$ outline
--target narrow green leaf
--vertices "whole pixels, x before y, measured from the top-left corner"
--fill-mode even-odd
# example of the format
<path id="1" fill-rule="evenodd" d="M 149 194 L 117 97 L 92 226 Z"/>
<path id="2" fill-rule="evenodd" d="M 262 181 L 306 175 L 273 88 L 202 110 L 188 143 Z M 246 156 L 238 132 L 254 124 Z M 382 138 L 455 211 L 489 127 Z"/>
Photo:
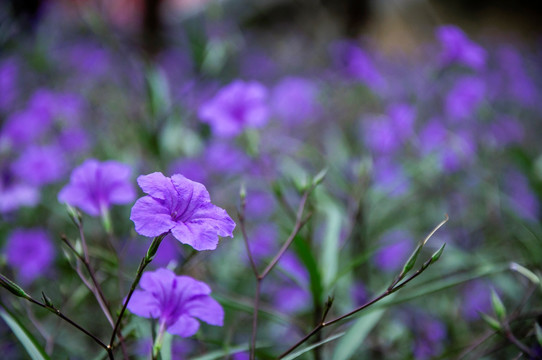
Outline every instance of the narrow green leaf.
<path id="1" fill-rule="evenodd" d="M 327 343 L 337 339 L 343 336 L 346 332 L 340 332 L 342 333 L 335 334 L 321 341 L 311 345 L 298 351 L 291 354 L 283 358 L 282 360 L 292 360 L 310 351 Z"/>
<path id="2" fill-rule="evenodd" d="M 445 243 L 431 256 L 431 260 L 430 262 L 431 264 L 436 262 L 437 261 L 438 261 L 441 256 L 446 245 L 446 243 Z"/>
<path id="3" fill-rule="evenodd" d="M 326 201 L 322 206 L 326 219 L 324 238 L 322 246 L 322 250 L 321 259 L 324 289 L 328 290 L 335 278 L 338 270 L 339 256 L 339 249 L 340 251 L 339 241 L 343 216 L 339 207 L 330 201 Z"/>
<path id="4" fill-rule="evenodd" d="M 293 249 L 296 253 L 309 273 L 310 283 L 310 287 L 314 302 L 319 303 L 323 297 L 322 277 L 319 269 L 317 260 L 314 256 L 312 251 L 305 240 L 298 235 L 293 242 Z"/>
<path id="5" fill-rule="evenodd" d="M 404 265 L 402 270 L 399 276 L 399 279 L 402 279 L 414 266 L 423 246 L 423 243 L 420 243 L 415 249 L 407 261 Z"/>
<path id="6" fill-rule="evenodd" d="M 533 283 L 537 285 L 541 284 L 540 283 L 540 279 L 538 276 L 528 269 L 516 263 L 512 262 L 510 265 L 510 269 L 519 273 L 524 276 Z"/>
<path id="7" fill-rule="evenodd" d="M 314 177 L 312 182 L 313 186 L 316 186 L 320 184 L 325 178 L 327 174 L 328 170 L 328 168 L 324 168 Z"/>
<path id="8" fill-rule="evenodd" d="M 501 326 L 499 322 L 494 318 L 484 313 L 481 312 L 479 313 L 481 317 L 492 329 L 496 331 L 500 331 L 501 330 Z"/>
<path id="9" fill-rule="evenodd" d="M 11 314 L 5 309 L 0 309 L 0 316 L 6 323 L 23 346 L 32 360 L 49 360 L 49 358 L 43 349 L 37 341 L 29 331 Z"/>
<path id="10" fill-rule="evenodd" d="M 491 294 L 491 300 L 493 309 L 498 319 L 503 320 L 506 316 L 506 310 L 502 301 L 494 289 L 492 289 Z"/>
<path id="11" fill-rule="evenodd" d="M 542 346 L 542 329 L 538 323 L 536 321 L 535 324 L 535 332 L 538 343 Z"/>

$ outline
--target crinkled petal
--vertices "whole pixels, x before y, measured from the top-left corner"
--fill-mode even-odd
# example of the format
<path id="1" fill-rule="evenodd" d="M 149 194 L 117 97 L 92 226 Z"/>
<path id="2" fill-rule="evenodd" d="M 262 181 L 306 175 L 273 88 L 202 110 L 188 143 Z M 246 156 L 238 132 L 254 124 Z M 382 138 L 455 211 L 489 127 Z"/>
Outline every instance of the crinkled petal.
<path id="1" fill-rule="evenodd" d="M 236 225 L 235 223 L 227 213 L 224 209 L 214 205 L 211 203 L 207 203 L 197 209 L 193 214 L 190 221 L 198 221 L 205 222 L 206 225 L 215 227 L 217 235 L 224 237 L 226 236 L 233 237 L 233 231 Z"/>
<path id="2" fill-rule="evenodd" d="M 197 220 L 193 222 L 179 223 L 171 229 L 173 236 L 182 243 L 192 246 L 194 249 L 199 251 L 204 250 L 212 250 L 216 249 L 218 242 L 217 230 L 213 227 L 200 220 Z"/>
<path id="3" fill-rule="evenodd" d="M 145 196 L 137 200 L 132 209 L 130 219 L 134 222 L 136 231 L 140 234 L 145 236 L 152 237 L 157 236 L 168 231 L 175 226 L 175 222 L 172 220 L 168 209 L 161 204 L 155 199 L 149 196 Z"/>
<path id="4" fill-rule="evenodd" d="M 160 310 L 159 305 L 156 299 L 150 292 L 145 291 L 135 290 L 127 306 L 128 310 L 129 310 L 136 315 L 143 317 L 150 318 L 158 318 L 160 315 Z"/>
<path id="5" fill-rule="evenodd" d="M 210 203 L 210 197 L 204 185 L 200 183 L 192 181 L 179 174 L 171 176 L 171 181 L 176 191 L 178 200 L 178 208 L 175 209 L 180 216 L 181 214 L 183 219 L 189 218 L 194 211 L 203 204 Z"/>
<path id="6" fill-rule="evenodd" d="M 208 285 L 204 283 L 187 276 L 177 276 L 179 283 L 179 287 L 182 288 L 183 293 L 187 294 L 189 298 L 190 297 L 203 295 L 207 295 L 211 293 L 211 289 Z"/>
<path id="7" fill-rule="evenodd" d="M 224 315 L 224 311 L 221 305 L 215 300 L 209 296 L 201 296 L 195 298 L 187 304 L 185 309 L 190 316 L 196 317 L 205 322 L 211 325 L 219 326 L 223 326 Z"/>
<path id="8" fill-rule="evenodd" d="M 172 334 L 181 336 L 182 337 L 189 337 L 197 333 L 199 326 L 199 322 L 192 317 L 185 315 L 181 315 L 177 321 L 167 328 L 167 331 Z"/>
<path id="9" fill-rule="evenodd" d="M 146 175 L 142 175 L 137 178 L 137 183 L 145 193 L 153 197 L 158 199 L 165 200 L 175 194 L 172 193 L 173 188 L 170 179 L 166 177 L 160 172 L 156 172 Z"/>

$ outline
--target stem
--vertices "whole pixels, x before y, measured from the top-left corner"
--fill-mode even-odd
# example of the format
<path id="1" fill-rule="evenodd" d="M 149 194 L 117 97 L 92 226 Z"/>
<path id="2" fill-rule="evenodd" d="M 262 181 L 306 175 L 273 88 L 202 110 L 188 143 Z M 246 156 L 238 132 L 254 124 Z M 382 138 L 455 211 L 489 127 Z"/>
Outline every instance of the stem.
<path id="1" fill-rule="evenodd" d="M 111 336 L 110 341 L 108 346 L 112 347 L 117 333 L 119 329 L 122 318 L 126 310 L 128 304 L 140 280 L 144 270 L 148 264 L 152 261 L 161 242 L 167 233 L 164 233 L 154 238 L 146 254 L 142 259 L 137 270 L 136 276 L 132 283 L 129 293 L 125 300 L 116 322 Z"/>
<path id="2" fill-rule="evenodd" d="M 68 323 L 91 338 L 95 342 L 104 349 L 105 349 L 107 353 L 110 360 L 114 360 L 114 358 L 111 347 L 102 342 L 101 340 L 71 319 L 66 316 L 58 309 L 54 307 L 40 302 L 29 296 L 26 297 L 26 299 L 30 302 L 49 311 Z"/>
<path id="3" fill-rule="evenodd" d="M 161 349 L 163 338 L 163 337 L 165 330 L 165 325 L 167 324 L 163 320 L 160 324 L 160 328 L 152 349 L 152 360 L 156 360 L 158 359 L 158 355 Z"/>
<path id="4" fill-rule="evenodd" d="M 250 349 L 250 360 L 255 360 L 255 348 L 257 333 L 258 314 L 259 310 L 259 306 L 261 287 L 261 282 L 262 280 L 258 278 L 257 281 L 255 296 L 254 305 L 253 319 L 252 328 L 251 340 Z"/>
<path id="5" fill-rule="evenodd" d="M 279 356 L 279 359 L 284 357 L 289 354 L 294 350 L 301 345 L 318 332 L 325 327 L 329 326 L 336 323 L 357 313 L 373 305 L 379 301 L 390 295 L 395 292 L 420 275 L 424 271 L 426 270 L 431 260 L 429 260 L 423 264 L 421 268 L 417 270 L 414 274 L 399 284 L 396 284 L 394 288 L 388 289 L 378 296 L 372 300 L 345 314 L 327 322 L 325 320 L 325 316 L 329 310 L 329 308 L 326 308 L 322 321 L 316 326 L 304 337 Z"/>

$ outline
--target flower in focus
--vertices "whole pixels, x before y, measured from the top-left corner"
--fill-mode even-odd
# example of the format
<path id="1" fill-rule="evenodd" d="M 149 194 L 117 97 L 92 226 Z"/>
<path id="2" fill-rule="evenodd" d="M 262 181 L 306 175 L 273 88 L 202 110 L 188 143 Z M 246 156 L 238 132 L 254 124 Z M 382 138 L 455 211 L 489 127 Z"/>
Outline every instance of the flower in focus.
<path id="1" fill-rule="evenodd" d="M 228 215 L 225 210 L 216 206 L 211 203 L 209 194 L 204 185 L 190 180 L 179 174 L 174 175 L 170 178 L 165 176 L 161 173 L 157 172 L 151 174 L 138 177 L 137 181 L 142 190 L 148 195 L 137 200 L 132 209 L 130 219 L 134 222 L 136 231 L 143 236 L 154 237 L 170 231 L 174 237 L 182 243 L 187 244 L 198 250 L 210 250 L 215 249 L 218 243 L 218 236 L 226 236 L 233 237 L 234 222 Z"/>
<path id="2" fill-rule="evenodd" d="M 436 34 L 437 37 L 443 48 L 440 55 L 441 61 L 444 66 L 456 63 L 468 66 L 475 70 L 479 70 L 483 68 L 486 62 L 487 55 L 485 50 L 477 44 L 471 41 L 461 29 L 452 25 L 446 25 L 438 28 Z"/>
<path id="3" fill-rule="evenodd" d="M 269 110 L 267 104 L 267 90 L 264 86 L 257 82 L 245 82 L 237 80 L 223 88 L 210 100 L 201 105 L 199 109 L 199 116 L 203 122 L 208 123 L 216 135 L 224 137 L 230 137 L 240 134 L 247 127 L 259 128 L 266 124 L 269 116 Z"/>
<path id="4" fill-rule="evenodd" d="M 114 161 L 110 161 L 100 162 L 94 159 L 89 159 L 72 171 L 70 179 L 70 183 L 61 190 L 58 196 L 58 201 L 80 208 L 91 216 L 104 215 L 112 204 L 125 204 L 131 202 L 135 196 L 135 191 L 133 186 L 130 181 L 131 170 L 127 165 Z"/>
<path id="5" fill-rule="evenodd" d="M 37 228 L 35 229 L 18 229 L 12 232 L 7 241 L 5 252 L 7 259 L 7 263 L 17 270 L 17 274 L 20 280 L 25 283 L 29 283 L 41 275 L 51 264 L 54 258 L 54 249 L 50 239 L 46 232 L 42 229 Z"/>
<path id="6" fill-rule="evenodd" d="M 140 283 L 142 290 L 135 290 L 127 306 L 132 313 L 142 317 L 158 319 L 161 331 L 167 330 L 171 334 L 187 337 L 194 335 L 199 330 L 199 323 L 195 317 L 211 325 L 219 326 L 223 325 L 224 312 L 220 304 L 210 296 L 211 290 L 205 283 L 197 281 L 187 276 L 177 276 L 170 270 L 162 268 L 152 272 L 145 272 L 142 276 Z"/>

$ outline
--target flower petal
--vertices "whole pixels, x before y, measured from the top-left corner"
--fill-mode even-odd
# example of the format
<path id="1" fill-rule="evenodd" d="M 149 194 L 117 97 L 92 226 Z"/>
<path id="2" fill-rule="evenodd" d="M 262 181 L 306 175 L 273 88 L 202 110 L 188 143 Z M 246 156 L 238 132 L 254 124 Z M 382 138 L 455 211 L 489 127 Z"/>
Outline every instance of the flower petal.
<path id="1" fill-rule="evenodd" d="M 181 315 L 177 321 L 167 328 L 167 331 L 172 334 L 181 336 L 182 337 L 188 337 L 196 334 L 199 328 L 199 322 L 192 317 L 185 315 Z"/>
<path id="2" fill-rule="evenodd" d="M 194 249 L 199 251 L 204 250 L 212 250 L 216 249 L 218 242 L 218 236 L 215 228 L 206 224 L 205 222 L 197 220 L 197 222 L 177 223 L 171 230 L 174 237 L 182 243 L 192 246 Z"/>
<path id="3" fill-rule="evenodd" d="M 149 196 L 145 196 L 137 200 L 132 209 L 130 219 L 134 222 L 136 231 L 140 234 L 145 236 L 152 237 L 157 236 L 168 231 L 175 226 L 175 222 L 172 220 L 168 209 L 161 204 L 155 199 Z"/>
<path id="4" fill-rule="evenodd" d="M 160 310 L 159 305 L 155 297 L 152 296 L 151 292 L 135 290 L 127 306 L 127 308 L 134 314 L 142 317 L 149 318 L 158 318 L 160 314 Z"/>
<path id="5" fill-rule="evenodd" d="M 196 317 L 205 322 L 211 325 L 219 326 L 223 326 L 224 315 L 224 311 L 221 305 L 215 300 L 209 296 L 200 296 L 195 298 L 188 303 L 185 308 L 190 316 Z"/>
<path id="6" fill-rule="evenodd" d="M 225 237 L 226 236 L 233 237 L 233 231 L 236 225 L 235 223 L 227 213 L 224 209 L 214 205 L 212 203 L 208 203 L 203 206 L 201 206 L 195 211 L 190 220 L 191 221 L 197 220 L 200 221 L 204 221 L 208 225 L 215 227 L 217 235 Z"/>
<path id="7" fill-rule="evenodd" d="M 145 193 L 153 197 L 158 199 L 165 200 L 169 196 L 171 192 L 170 190 L 172 187 L 170 179 L 166 177 L 160 172 L 156 172 L 146 175 L 142 175 L 137 178 L 137 183 Z"/>
<path id="8" fill-rule="evenodd" d="M 180 174 L 176 174 L 171 177 L 171 181 L 177 193 L 179 209 L 176 209 L 179 215 L 184 219 L 189 219 L 195 210 L 203 204 L 210 203 L 210 196 L 204 185 L 200 183 L 192 181 Z"/>

